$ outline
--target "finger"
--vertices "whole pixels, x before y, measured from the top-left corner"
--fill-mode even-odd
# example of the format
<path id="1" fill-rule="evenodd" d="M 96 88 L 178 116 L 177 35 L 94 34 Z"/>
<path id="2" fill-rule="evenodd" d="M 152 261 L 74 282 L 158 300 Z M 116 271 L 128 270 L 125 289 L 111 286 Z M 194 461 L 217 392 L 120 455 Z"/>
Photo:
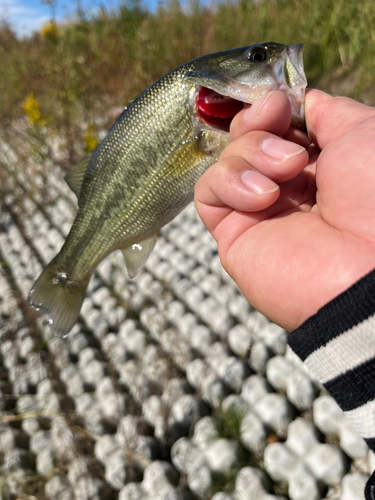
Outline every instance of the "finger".
<path id="1" fill-rule="evenodd" d="M 285 134 L 283 134 L 282 138 L 300 145 L 307 149 L 308 148 L 310 147 L 312 143 L 310 139 L 307 134 L 303 131 L 297 128 L 293 127 L 289 127 Z"/>
<path id="2" fill-rule="evenodd" d="M 310 139 L 314 143 L 322 149 L 335 139 L 342 136 L 359 123 L 375 115 L 375 109 L 371 107 L 345 97 L 333 97 L 321 91 L 313 89 L 306 90 L 305 106 L 306 124 Z"/>
<path id="3" fill-rule="evenodd" d="M 236 210 L 228 211 L 225 217 L 219 218 L 211 221 L 215 223 L 211 232 L 219 245 L 220 253 L 225 254 L 232 245 L 242 234 L 251 229 L 258 224 L 276 217 L 281 217 L 288 216 L 293 213 L 304 212 L 310 212 L 314 207 L 316 200 L 316 190 L 315 177 L 312 172 L 305 170 L 292 180 L 280 185 L 280 194 L 278 198 L 274 203 L 263 210 L 255 212 L 248 212 Z"/>
<path id="4" fill-rule="evenodd" d="M 268 178 L 255 170 L 243 159 L 236 157 L 230 157 L 219 161 L 211 167 L 207 171 L 197 182 L 195 188 L 195 202 L 197 210 L 207 228 L 212 232 L 217 225 L 234 210 L 253 212 L 263 210 L 273 204 L 279 196 L 279 186 Z"/>
<path id="5" fill-rule="evenodd" d="M 252 167 L 277 183 L 284 182 L 291 179 L 300 173 L 307 164 L 308 160 L 308 154 L 304 147 L 293 142 L 282 139 L 277 136 L 261 131 L 254 131 L 241 136 L 226 147 L 221 156 L 221 159 L 232 157 L 240 157 L 252 165 Z"/>
<path id="6" fill-rule="evenodd" d="M 310 164 L 297 176 L 290 181 L 281 184 L 280 191 L 275 189 L 276 185 L 265 186 L 269 192 L 257 197 L 253 195 L 249 197 L 249 191 L 243 188 L 242 183 L 249 183 L 252 179 L 247 173 L 249 166 L 246 161 L 240 165 L 238 157 L 233 164 L 233 158 L 227 158 L 212 166 L 198 181 L 195 188 L 195 202 L 198 213 L 205 225 L 217 240 L 224 234 L 224 239 L 229 245 L 232 241 L 231 235 L 236 238 L 239 233 L 266 219 L 286 210 L 297 208 L 308 212 L 315 203 L 316 188 L 315 183 L 315 165 Z"/>
<path id="7" fill-rule="evenodd" d="M 275 91 L 267 94 L 258 100 L 251 106 L 245 108 L 233 118 L 230 129 L 230 135 L 232 141 L 246 133 L 256 130 L 263 130 L 279 136 L 284 134 L 289 127 L 291 118 L 291 109 L 289 101 L 285 94 L 279 91 Z"/>

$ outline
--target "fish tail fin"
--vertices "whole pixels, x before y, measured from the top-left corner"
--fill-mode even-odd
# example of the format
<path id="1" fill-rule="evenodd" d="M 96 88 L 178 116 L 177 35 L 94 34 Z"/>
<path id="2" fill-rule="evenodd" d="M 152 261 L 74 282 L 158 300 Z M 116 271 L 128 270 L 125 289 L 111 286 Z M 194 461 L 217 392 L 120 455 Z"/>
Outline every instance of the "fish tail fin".
<path id="1" fill-rule="evenodd" d="M 28 299 L 29 305 L 37 311 L 41 310 L 48 315 L 50 327 L 54 334 L 60 337 L 65 337 L 74 325 L 77 320 L 85 294 L 89 278 L 82 281 L 71 281 L 58 265 L 55 258 L 48 264 L 30 290 Z"/>

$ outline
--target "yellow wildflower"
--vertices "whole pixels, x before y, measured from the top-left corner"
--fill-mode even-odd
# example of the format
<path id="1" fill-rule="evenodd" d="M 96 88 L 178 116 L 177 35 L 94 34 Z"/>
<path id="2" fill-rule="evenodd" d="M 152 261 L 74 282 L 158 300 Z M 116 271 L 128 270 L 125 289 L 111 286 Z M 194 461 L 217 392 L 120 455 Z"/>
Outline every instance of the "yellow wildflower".
<path id="1" fill-rule="evenodd" d="M 48 21 L 48 22 L 44 24 L 41 28 L 41 35 L 46 38 L 51 40 L 55 40 L 57 36 L 57 27 L 54 21 Z"/>
<path id="2" fill-rule="evenodd" d="M 23 108 L 26 114 L 28 120 L 30 124 L 34 125 L 35 124 L 42 126 L 45 124 L 45 120 L 41 118 L 41 115 L 38 101 L 37 101 L 34 96 L 32 91 L 28 96 L 24 103 Z"/>
<path id="3" fill-rule="evenodd" d="M 86 154 L 90 153 L 91 151 L 95 149 L 99 142 L 96 134 L 92 126 L 90 126 L 92 125 L 88 126 L 85 134 L 83 138 L 83 139 L 85 143 L 85 147 L 84 149 Z"/>

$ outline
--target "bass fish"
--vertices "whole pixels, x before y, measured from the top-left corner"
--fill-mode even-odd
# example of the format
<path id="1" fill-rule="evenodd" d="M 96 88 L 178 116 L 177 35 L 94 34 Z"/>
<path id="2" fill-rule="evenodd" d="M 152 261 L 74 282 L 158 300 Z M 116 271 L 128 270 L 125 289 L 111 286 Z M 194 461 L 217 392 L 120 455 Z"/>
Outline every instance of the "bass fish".
<path id="1" fill-rule="evenodd" d="M 52 330 L 56 335 L 65 337 L 76 322 L 91 275 L 100 262 L 110 253 L 119 249 L 123 252 L 129 277 L 134 277 L 146 261 L 155 244 L 159 230 L 193 200 L 195 182 L 219 157 L 224 148 L 229 144 L 229 128 L 232 118 L 246 105 L 253 103 L 264 94 L 274 90 L 282 90 L 291 101 L 293 125 L 304 127 L 304 94 L 307 83 L 303 67 L 303 44 L 288 46 L 269 42 L 206 55 L 179 66 L 158 80 L 126 107 L 102 142 L 66 175 L 66 181 L 78 198 L 78 211 L 69 234 L 61 250 L 42 272 L 29 293 L 29 305 L 47 313 Z"/>

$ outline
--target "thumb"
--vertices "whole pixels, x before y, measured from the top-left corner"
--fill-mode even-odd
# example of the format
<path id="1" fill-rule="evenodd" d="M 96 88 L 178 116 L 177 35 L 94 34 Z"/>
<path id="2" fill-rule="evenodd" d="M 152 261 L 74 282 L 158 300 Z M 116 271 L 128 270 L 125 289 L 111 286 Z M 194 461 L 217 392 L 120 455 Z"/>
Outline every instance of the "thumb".
<path id="1" fill-rule="evenodd" d="M 345 134 L 356 125 L 362 121 L 375 115 L 375 108 L 368 106 L 346 97 L 334 97 L 321 91 L 313 89 L 306 90 L 305 107 L 306 125 L 311 140 L 321 149 L 324 149 L 329 143 Z"/>
<path id="2" fill-rule="evenodd" d="M 375 215 L 375 170 L 373 166 L 375 157 L 374 153 L 375 133 L 375 116 L 374 116 L 360 122 L 346 133 L 329 144 L 321 153 L 317 161 L 316 175 L 317 191 L 317 200 L 321 215 L 327 223 L 340 230 L 349 232 L 375 245 L 375 230 L 373 222 Z M 341 125 L 342 130 L 346 125 Z M 334 131 L 328 132 L 333 135 Z"/>

